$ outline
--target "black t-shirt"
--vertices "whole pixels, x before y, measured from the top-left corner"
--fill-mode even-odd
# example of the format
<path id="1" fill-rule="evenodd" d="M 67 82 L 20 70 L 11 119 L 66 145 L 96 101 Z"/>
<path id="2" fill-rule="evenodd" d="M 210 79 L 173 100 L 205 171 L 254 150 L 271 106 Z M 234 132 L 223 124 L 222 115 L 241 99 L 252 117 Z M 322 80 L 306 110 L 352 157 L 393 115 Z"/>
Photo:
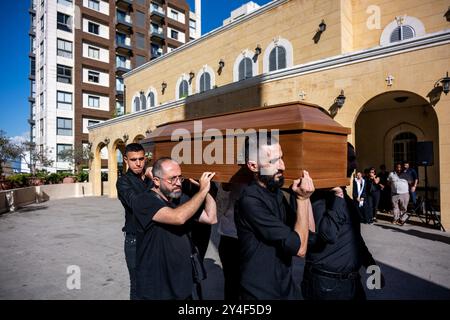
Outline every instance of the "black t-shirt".
<path id="1" fill-rule="evenodd" d="M 298 299 L 300 295 L 299 291 L 292 278 L 292 256 L 296 255 L 300 247 L 300 239 L 297 233 L 292 229 L 297 215 L 291 209 L 280 190 L 272 192 L 254 182 L 244 189 L 235 207 L 235 219 L 240 250 L 241 290 L 246 297 L 257 299 Z"/>
<path id="2" fill-rule="evenodd" d="M 144 181 L 140 176 L 135 174 L 130 170 L 128 170 L 127 173 L 119 178 L 116 184 L 117 191 L 118 193 L 118 197 L 122 204 L 125 210 L 125 224 L 121 231 L 133 234 L 136 234 L 136 228 L 134 223 L 132 209 L 132 205 L 137 195 L 141 193 L 151 189 L 153 186 L 153 181 L 145 177 Z"/>
<path id="3" fill-rule="evenodd" d="M 192 294 L 193 282 L 192 269 L 190 257 L 192 250 L 188 235 L 192 221 L 180 226 L 163 224 L 153 220 L 153 216 L 162 208 L 167 206 L 176 207 L 188 201 L 189 197 L 183 194 L 179 200 L 173 203 L 167 203 L 153 191 L 148 191 L 137 196 L 136 200 L 133 204 L 133 210 L 137 228 L 136 277 L 136 287 L 138 299 L 173 300 L 184 300 Z"/>

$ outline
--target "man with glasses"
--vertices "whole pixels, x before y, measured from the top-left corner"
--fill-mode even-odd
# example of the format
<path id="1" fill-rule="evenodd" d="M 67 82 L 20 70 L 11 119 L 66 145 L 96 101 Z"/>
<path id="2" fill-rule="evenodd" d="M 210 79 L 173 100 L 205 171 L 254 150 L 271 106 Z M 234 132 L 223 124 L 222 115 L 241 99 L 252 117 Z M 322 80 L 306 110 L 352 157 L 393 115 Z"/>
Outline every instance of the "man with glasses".
<path id="1" fill-rule="evenodd" d="M 119 199 L 125 210 L 125 224 L 122 230 L 125 235 L 125 241 L 124 245 L 125 257 L 130 278 L 130 299 L 135 301 L 136 297 L 135 265 L 136 255 L 136 229 L 133 218 L 132 205 L 135 198 L 138 194 L 150 189 L 153 185 L 151 178 L 151 167 L 144 171 L 146 161 L 144 149 L 142 145 L 138 143 L 131 143 L 126 146 L 125 150 L 124 159 L 128 168 L 127 173 L 119 178 L 116 184 Z"/>
<path id="2" fill-rule="evenodd" d="M 215 201 L 209 193 L 211 181 L 215 174 L 211 172 L 204 172 L 197 183 L 193 178 L 188 180 L 199 187 L 199 191 L 190 198 L 182 193 L 182 183 L 185 179 L 181 174 L 181 169 L 178 163 L 170 158 L 165 157 L 157 160 L 154 164 L 152 170 L 154 187 L 150 190 L 137 196 L 133 204 L 133 210 L 135 217 L 137 232 L 136 286 L 138 299 L 175 300 L 192 300 L 195 296 L 195 289 L 193 267 L 191 260 L 191 255 L 194 251 L 190 233 L 193 224 L 198 222 L 209 224 L 217 223 L 216 205 Z"/>

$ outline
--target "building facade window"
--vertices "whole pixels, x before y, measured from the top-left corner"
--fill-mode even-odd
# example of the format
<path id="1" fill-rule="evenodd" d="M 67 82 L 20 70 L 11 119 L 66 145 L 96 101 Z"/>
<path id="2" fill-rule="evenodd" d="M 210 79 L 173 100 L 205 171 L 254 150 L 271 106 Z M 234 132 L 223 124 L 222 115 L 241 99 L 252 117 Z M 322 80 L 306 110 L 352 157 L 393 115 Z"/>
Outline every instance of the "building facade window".
<path id="1" fill-rule="evenodd" d="M 136 33 L 136 46 L 141 49 L 145 49 L 145 37 L 144 35 L 140 33 Z"/>
<path id="2" fill-rule="evenodd" d="M 40 105 L 40 110 L 43 111 L 44 111 L 44 95 L 45 94 L 41 93 L 39 98 L 41 99 L 39 99 Z"/>
<path id="3" fill-rule="evenodd" d="M 63 57 L 68 58 L 72 58 L 72 42 L 70 41 L 65 40 L 61 39 L 57 39 L 57 55 Z"/>
<path id="4" fill-rule="evenodd" d="M 93 59 L 98 59 L 96 60 L 100 59 L 100 49 L 90 46 L 88 48 L 88 56 Z"/>
<path id="5" fill-rule="evenodd" d="M 273 49 L 272 50 L 269 55 L 269 71 L 273 71 L 286 68 L 286 51 L 284 47 L 282 46 L 278 46 Z"/>
<path id="6" fill-rule="evenodd" d="M 244 80 L 252 77 L 258 74 L 258 65 L 257 60 L 254 60 L 253 57 L 254 53 L 247 49 L 240 54 L 239 54 L 235 61 L 233 68 L 233 81 L 239 81 Z"/>
<path id="7" fill-rule="evenodd" d="M 93 96 L 89 95 L 88 98 L 88 106 L 92 108 L 99 108 L 100 106 L 100 97 Z"/>
<path id="8" fill-rule="evenodd" d="M 198 75 L 196 78 L 196 84 L 197 92 L 203 92 L 212 89 L 215 84 L 215 73 L 213 69 L 207 65 L 205 65 L 198 71 Z"/>
<path id="9" fill-rule="evenodd" d="M 40 44 L 40 57 L 41 65 L 44 61 L 44 55 L 45 49 L 44 44 L 44 40 L 42 40 Z"/>
<path id="10" fill-rule="evenodd" d="M 404 132 L 395 136 L 393 140 L 393 156 L 394 164 L 404 161 L 408 161 L 415 165 L 416 160 L 416 155 L 417 137 L 414 133 L 410 132 Z"/>
<path id="11" fill-rule="evenodd" d="M 117 55 L 116 58 L 116 67 L 121 68 L 127 68 L 126 64 L 127 58 L 125 56 Z"/>
<path id="12" fill-rule="evenodd" d="M 72 68 L 67 66 L 61 65 L 57 65 L 57 81 L 60 82 L 70 84 L 72 83 Z"/>
<path id="13" fill-rule="evenodd" d="M 72 136 L 72 119 L 68 118 L 62 118 L 58 117 L 57 120 L 57 135 L 70 136 Z"/>
<path id="14" fill-rule="evenodd" d="M 88 0 L 88 7 L 94 10 L 99 11 L 100 11 L 100 1 L 98 0 Z"/>
<path id="15" fill-rule="evenodd" d="M 293 48 L 291 43 L 287 40 L 283 38 L 277 38 L 270 43 L 265 50 L 263 58 L 263 71 L 264 73 L 292 67 L 293 63 Z"/>
<path id="16" fill-rule="evenodd" d="M 187 80 L 182 80 L 179 86 L 179 98 L 183 98 L 188 96 L 189 92 L 188 87 L 189 89 L 189 85 Z"/>
<path id="17" fill-rule="evenodd" d="M 404 25 L 396 27 L 392 33 L 391 32 L 390 41 L 391 43 L 400 41 L 412 38 L 415 36 L 415 32 L 413 28 L 411 26 L 405 25 Z"/>
<path id="18" fill-rule="evenodd" d="M 39 130 L 41 138 L 43 135 L 44 137 L 44 119 L 41 118 L 39 122 Z"/>
<path id="19" fill-rule="evenodd" d="M 147 105 L 147 109 L 153 108 L 154 107 L 158 104 L 157 97 L 157 90 L 153 87 L 151 87 L 147 90 L 146 95 Z"/>
<path id="20" fill-rule="evenodd" d="M 57 108 L 63 110 L 72 110 L 72 93 L 63 91 L 57 91 Z"/>
<path id="21" fill-rule="evenodd" d="M 88 126 L 92 126 L 101 122 L 98 120 L 88 120 L 87 126 L 90 127 Z"/>
<path id="22" fill-rule="evenodd" d="M 200 92 L 203 92 L 211 89 L 211 77 L 209 73 L 205 72 L 200 77 Z"/>
<path id="23" fill-rule="evenodd" d="M 89 21 L 88 24 L 88 32 L 96 35 L 99 35 L 99 30 L 100 26 L 97 24 Z"/>
<path id="24" fill-rule="evenodd" d="M 71 28 L 72 22 L 72 17 L 69 15 L 59 12 L 57 12 L 57 29 L 62 30 L 68 32 L 72 32 L 72 26 Z"/>
<path id="25" fill-rule="evenodd" d="M 140 111 L 140 99 L 139 97 L 135 97 L 133 103 L 134 106 L 134 110 L 135 112 Z"/>
<path id="26" fill-rule="evenodd" d="M 126 38 L 127 38 L 125 34 L 118 32 L 116 32 L 116 40 L 117 44 L 124 45 L 126 45 Z"/>
<path id="27" fill-rule="evenodd" d="M 40 83 L 42 87 L 44 84 L 44 67 L 41 67 L 40 70 Z"/>
<path id="28" fill-rule="evenodd" d="M 140 97 L 140 110 L 145 110 L 147 106 L 146 99 L 146 97 L 143 92 L 141 92 Z"/>
<path id="29" fill-rule="evenodd" d="M 67 161 L 65 160 L 67 160 L 65 156 L 65 152 L 64 151 L 73 149 L 71 144 L 57 144 L 57 162 Z"/>
<path id="30" fill-rule="evenodd" d="M 99 83 L 100 75 L 100 73 L 95 71 L 88 71 L 88 81 L 91 82 L 95 83 Z"/>
<path id="31" fill-rule="evenodd" d="M 171 31 L 171 38 L 177 40 L 178 40 L 178 31 L 172 30 Z"/>
<path id="32" fill-rule="evenodd" d="M 409 39 L 422 36 L 426 34 L 425 27 L 423 23 L 417 18 L 410 16 L 404 15 L 395 18 L 395 19 L 386 25 L 381 34 L 380 41 L 380 45 L 388 45 L 392 43 Z"/>
<path id="33" fill-rule="evenodd" d="M 42 15 L 40 19 L 40 28 L 41 32 L 44 32 L 44 15 Z"/>
<path id="34" fill-rule="evenodd" d="M 124 90 L 124 82 L 122 78 L 118 78 L 117 76 L 116 81 L 116 91 L 121 92 L 125 91 Z"/>
<path id="35" fill-rule="evenodd" d="M 135 58 L 136 66 L 134 67 L 139 67 L 139 66 L 144 64 L 146 62 L 146 58 L 145 57 L 140 55 L 136 55 Z"/>
<path id="36" fill-rule="evenodd" d="M 135 14 L 135 22 L 137 26 L 142 28 L 145 27 L 145 13 L 144 13 L 140 11 L 136 11 Z"/>
<path id="37" fill-rule="evenodd" d="M 239 81 L 242 80 L 252 77 L 253 73 L 252 66 L 252 59 L 247 57 L 243 59 L 242 59 L 240 63 L 239 64 L 239 72 L 238 79 Z"/>
<path id="38" fill-rule="evenodd" d="M 169 15 L 170 18 L 175 20 L 178 21 L 178 12 L 174 10 L 171 9 Z"/>

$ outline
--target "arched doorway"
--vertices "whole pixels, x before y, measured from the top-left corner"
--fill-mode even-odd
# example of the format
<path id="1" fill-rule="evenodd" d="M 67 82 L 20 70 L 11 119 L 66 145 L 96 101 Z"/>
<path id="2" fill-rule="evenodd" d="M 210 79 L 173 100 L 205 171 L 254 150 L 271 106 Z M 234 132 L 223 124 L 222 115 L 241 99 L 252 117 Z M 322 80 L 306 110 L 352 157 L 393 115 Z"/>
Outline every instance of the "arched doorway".
<path id="1" fill-rule="evenodd" d="M 406 91 L 392 91 L 375 96 L 363 105 L 355 121 L 355 145 L 359 169 L 363 170 L 372 166 L 378 169 L 381 164 L 385 164 L 388 171 L 392 171 L 395 163 L 399 161 L 409 161 L 412 166 L 417 166 L 416 159 L 417 142 L 432 141 L 434 148 L 434 165 L 428 168 L 428 183 L 432 190 L 431 195 L 435 205 L 439 207 L 440 196 L 439 191 L 439 142 L 438 121 L 436 112 L 426 99 L 415 93 Z M 424 190 L 424 167 L 417 167 L 419 175 L 419 194 Z"/>

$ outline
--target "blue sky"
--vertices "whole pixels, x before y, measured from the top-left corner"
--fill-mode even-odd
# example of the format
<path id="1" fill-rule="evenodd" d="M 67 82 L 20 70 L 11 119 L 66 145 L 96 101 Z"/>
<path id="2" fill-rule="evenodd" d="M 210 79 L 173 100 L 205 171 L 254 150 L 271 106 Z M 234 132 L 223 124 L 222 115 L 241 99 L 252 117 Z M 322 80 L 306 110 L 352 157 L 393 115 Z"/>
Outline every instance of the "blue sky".
<path id="1" fill-rule="evenodd" d="M 12 136 L 21 136 L 27 133 L 29 129 L 27 121 L 29 114 L 29 107 L 28 98 L 30 91 L 30 81 L 28 80 L 29 62 L 28 54 L 30 41 L 28 33 L 30 25 L 30 20 L 28 11 L 30 0 L 15 0 L 13 1 L 2 1 L 3 8 L 0 12 L 0 22 L 2 25 L 0 29 L 1 38 L 3 42 L 0 52 L 0 58 L 1 68 L 3 75 L 0 79 L 0 129 L 6 131 L 7 135 Z M 248 1 L 246 0 L 202 0 L 202 34 L 206 33 L 222 25 L 223 20 L 229 16 L 231 11 L 237 8 Z M 260 5 L 270 2 L 270 0 L 252 0 Z M 187 0 L 191 8 L 194 8 L 195 0 Z"/>

